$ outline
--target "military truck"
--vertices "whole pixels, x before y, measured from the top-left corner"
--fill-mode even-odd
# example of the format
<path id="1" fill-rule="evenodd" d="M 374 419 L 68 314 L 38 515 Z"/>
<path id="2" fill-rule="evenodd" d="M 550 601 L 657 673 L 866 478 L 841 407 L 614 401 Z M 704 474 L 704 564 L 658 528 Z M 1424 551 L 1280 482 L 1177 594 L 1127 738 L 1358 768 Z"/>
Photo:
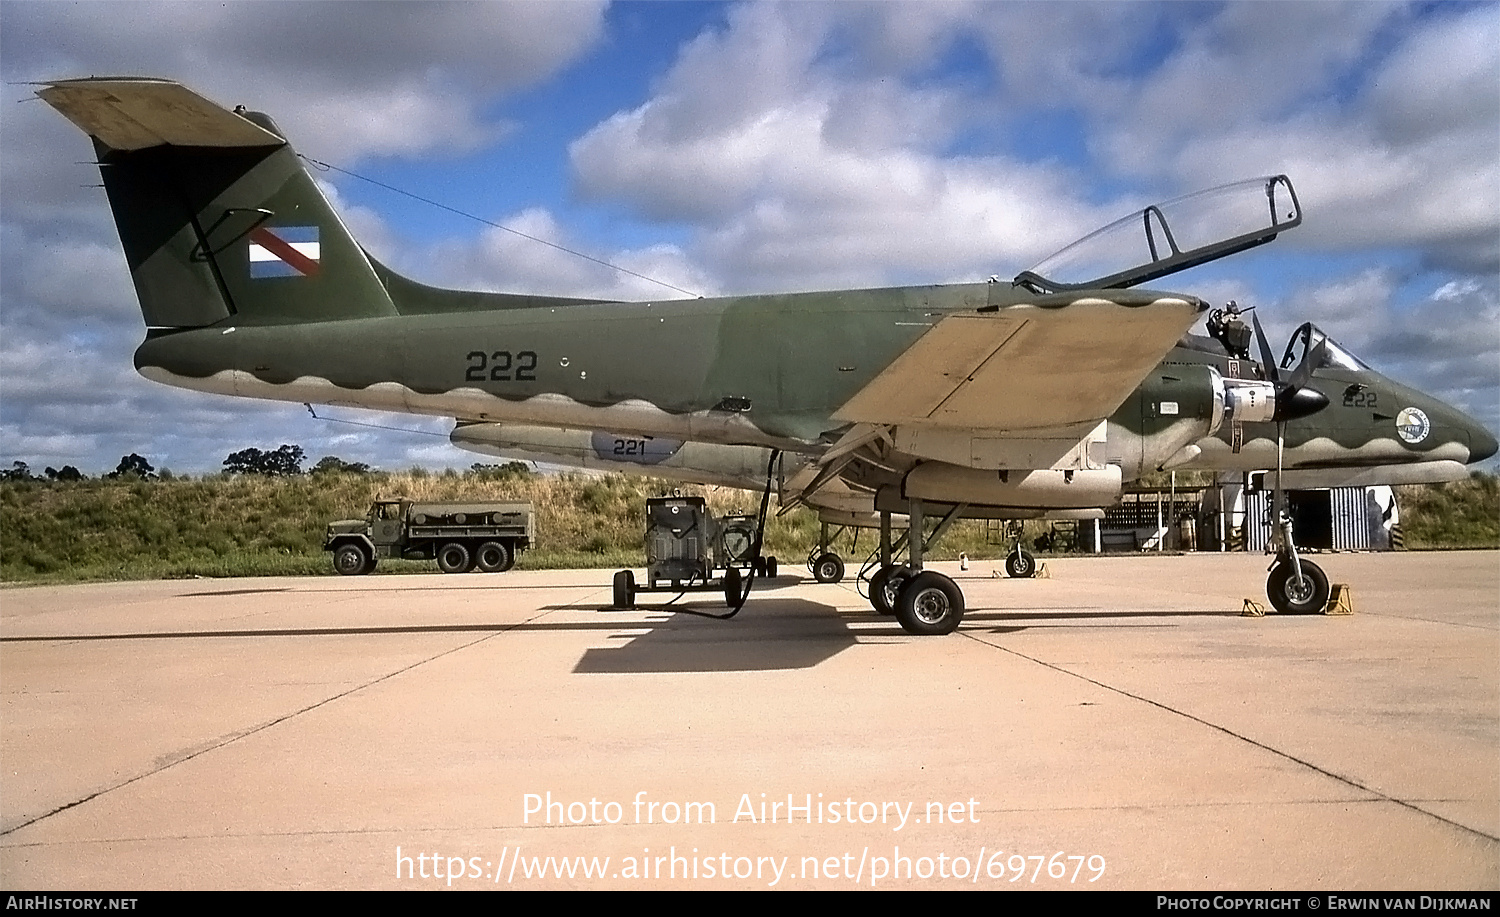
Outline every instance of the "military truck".
<path id="1" fill-rule="evenodd" d="M 519 553 L 532 544 L 534 513 L 531 503 L 424 502 L 396 499 L 373 502 L 365 519 L 341 520 L 328 525 L 323 549 L 333 552 L 334 569 L 345 576 L 372 573 L 380 557 L 435 560 L 443 573 L 462 573 L 477 569 L 482 572 L 502 572 L 511 569 Z"/>

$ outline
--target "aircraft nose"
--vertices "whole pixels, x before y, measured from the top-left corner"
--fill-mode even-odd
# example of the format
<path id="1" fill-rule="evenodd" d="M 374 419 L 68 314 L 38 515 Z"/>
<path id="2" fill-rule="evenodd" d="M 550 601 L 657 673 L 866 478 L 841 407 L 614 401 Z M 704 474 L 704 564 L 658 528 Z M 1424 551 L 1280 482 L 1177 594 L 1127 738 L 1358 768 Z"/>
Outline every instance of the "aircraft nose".
<path id="1" fill-rule="evenodd" d="M 1470 452 L 1470 463 L 1482 461 L 1495 455 L 1500 449 L 1496 437 L 1480 424 L 1472 422 L 1469 426 Z"/>

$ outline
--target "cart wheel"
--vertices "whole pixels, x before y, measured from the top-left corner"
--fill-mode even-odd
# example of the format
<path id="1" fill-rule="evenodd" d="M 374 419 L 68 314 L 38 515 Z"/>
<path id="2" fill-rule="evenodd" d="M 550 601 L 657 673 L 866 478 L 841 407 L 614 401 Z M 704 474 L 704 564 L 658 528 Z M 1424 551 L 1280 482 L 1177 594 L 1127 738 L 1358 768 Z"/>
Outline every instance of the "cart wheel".
<path id="1" fill-rule="evenodd" d="M 726 604 L 733 607 L 741 603 L 743 596 L 741 587 L 742 581 L 740 569 L 731 567 L 726 570 L 723 582 Z"/>
<path id="2" fill-rule="evenodd" d="M 626 609 L 634 607 L 635 584 L 632 570 L 620 570 L 613 577 L 613 608 Z"/>

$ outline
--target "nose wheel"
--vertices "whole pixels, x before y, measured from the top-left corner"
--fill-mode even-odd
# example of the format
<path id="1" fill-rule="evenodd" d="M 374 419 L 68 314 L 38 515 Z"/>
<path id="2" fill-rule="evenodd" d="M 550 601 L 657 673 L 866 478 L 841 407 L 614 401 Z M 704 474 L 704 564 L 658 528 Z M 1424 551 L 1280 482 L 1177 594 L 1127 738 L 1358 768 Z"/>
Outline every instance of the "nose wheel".
<path id="1" fill-rule="evenodd" d="M 1269 572 L 1266 588 L 1269 600 L 1278 612 L 1286 614 L 1314 614 L 1322 612 L 1327 605 L 1331 590 L 1326 574 L 1315 564 L 1299 558 L 1295 563 L 1288 559 L 1278 559 Z"/>

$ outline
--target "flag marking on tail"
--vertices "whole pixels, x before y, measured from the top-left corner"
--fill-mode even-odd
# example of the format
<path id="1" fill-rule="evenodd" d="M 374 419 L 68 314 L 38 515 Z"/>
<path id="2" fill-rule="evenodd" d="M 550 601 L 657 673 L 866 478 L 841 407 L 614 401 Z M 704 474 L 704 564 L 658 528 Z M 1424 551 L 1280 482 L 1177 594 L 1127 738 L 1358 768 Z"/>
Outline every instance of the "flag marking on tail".
<path id="1" fill-rule="evenodd" d="M 258 227 L 250 234 L 249 257 L 251 278 L 316 276 L 320 268 L 319 227 L 315 226 L 281 227 Z"/>

